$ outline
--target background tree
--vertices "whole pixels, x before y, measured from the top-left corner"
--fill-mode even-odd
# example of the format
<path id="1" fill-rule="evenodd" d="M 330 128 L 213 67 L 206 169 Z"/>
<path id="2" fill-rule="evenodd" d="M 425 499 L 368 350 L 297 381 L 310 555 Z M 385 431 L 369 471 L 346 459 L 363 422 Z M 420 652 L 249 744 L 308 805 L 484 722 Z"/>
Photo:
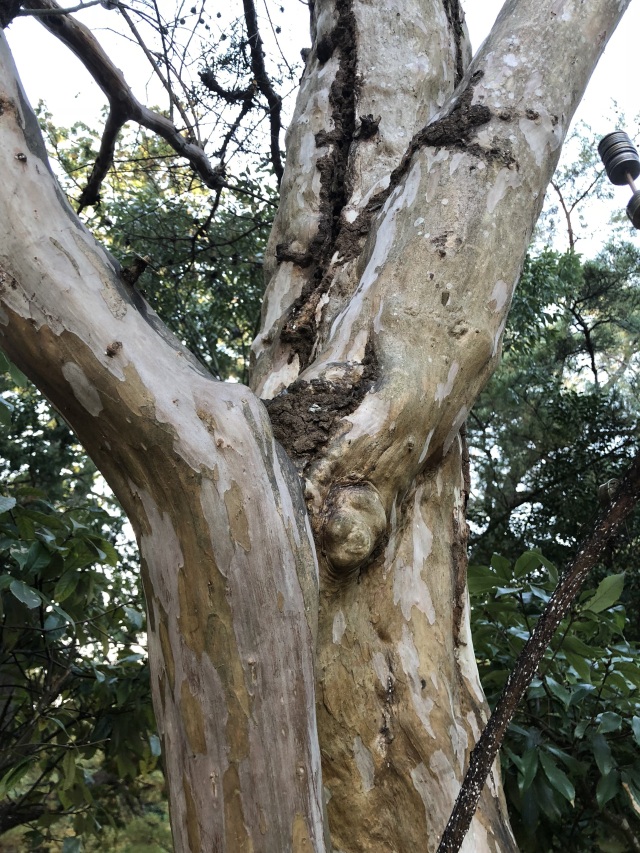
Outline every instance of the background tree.
<path id="1" fill-rule="evenodd" d="M 292 464 L 273 443 L 265 411 L 246 387 L 214 384 L 176 341 L 163 332 L 132 283 L 69 216 L 49 179 L 19 91 L 10 81 L 3 98 L 2 152 L 12 224 L 2 245 L 2 345 L 66 415 L 118 496 L 138 533 L 148 605 L 152 688 L 165 747 L 176 848 L 325 849 L 318 745 L 322 748 L 329 826 L 338 848 L 413 849 L 440 836 L 467 753 L 486 714 L 467 631 L 463 451 L 457 432 L 496 362 L 510 299 L 533 225 L 569 120 L 595 62 L 625 5 L 604 1 L 585 6 L 566 0 L 560 4 L 509 2 L 471 66 L 459 6 L 376 10 L 375 20 L 344 4 L 313 10 L 313 42 L 289 139 L 289 158 L 266 266 L 270 275 L 252 385 L 268 404 L 275 430 L 304 479 L 309 515 Z M 120 123 L 134 117 L 176 146 L 214 191 L 224 179 L 204 158 L 189 126 L 182 137 L 165 117 L 143 110 L 87 33 L 64 15 L 43 19 L 84 58 L 111 98 L 111 117 L 90 185 L 94 189 Z M 471 830 L 471 849 L 513 849 L 496 776 Z M 244 6 L 252 68 L 259 85 L 261 47 L 248 6 Z M 318 613 L 318 727 L 315 721 L 313 667 L 315 617 Z M 312 532 L 320 562 L 321 600 L 316 600 Z M 409 91 L 404 86 L 407 55 L 417 59 Z M 546 69 L 532 84 L 531 69 L 539 63 Z"/>
<path id="2" fill-rule="evenodd" d="M 145 626 L 137 580 L 137 565 L 120 541 L 119 555 L 114 548 L 122 527 L 121 514 L 101 508 L 110 501 L 93 494 L 95 472 L 73 435 L 24 378 L 2 358 L 4 400 L 13 410 L 0 438 L 3 490 L 13 495 L 0 501 L 0 833 L 28 822 L 33 830 L 31 837 L 36 846 L 48 835 L 60 833 L 60 818 L 66 818 L 80 835 L 114 824 L 135 805 L 139 796 L 140 776 L 156 767 L 160 747 L 152 712 L 146 658 L 139 644 Z"/>

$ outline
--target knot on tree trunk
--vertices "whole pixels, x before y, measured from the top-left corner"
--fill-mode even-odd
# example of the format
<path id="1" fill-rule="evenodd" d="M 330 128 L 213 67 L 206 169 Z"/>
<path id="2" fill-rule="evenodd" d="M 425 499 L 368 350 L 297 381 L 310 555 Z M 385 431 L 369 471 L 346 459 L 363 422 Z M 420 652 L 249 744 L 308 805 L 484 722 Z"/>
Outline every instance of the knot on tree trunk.
<path id="1" fill-rule="evenodd" d="M 376 488 L 367 482 L 334 487 L 327 498 L 321 538 L 322 548 L 334 576 L 340 579 L 348 578 L 372 555 L 381 541 L 386 529 L 387 523 L 386 515 L 381 498 Z"/>

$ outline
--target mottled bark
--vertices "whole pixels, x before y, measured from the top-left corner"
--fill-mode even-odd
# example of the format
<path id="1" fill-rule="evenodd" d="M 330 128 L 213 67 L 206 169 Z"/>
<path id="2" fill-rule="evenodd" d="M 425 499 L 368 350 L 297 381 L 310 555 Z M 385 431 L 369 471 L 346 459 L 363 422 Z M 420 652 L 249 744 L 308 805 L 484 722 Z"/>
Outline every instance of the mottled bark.
<path id="1" fill-rule="evenodd" d="M 466 622 L 464 493 L 458 432 L 499 357 L 502 333 L 528 242 L 572 115 L 599 54 L 622 13 L 624 3 L 508 1 L 491 34 L 453 92 L 461 66 L 454 4 L 422 5 L 412 15 L 421 44 L 405 51 L 393 42 L 397 31 L 389 17 L 378 28 L 358 13 L 361 4 L 316 7 L 324 32 L 335 33 L 337 20 L 349 24 L 356 53 L 340 53 L 340 39 L 332 36 L 328 58 L 319 54 L 320 37 L 308 62 L 289 141 L 290 154 L 283 182 L 283 199 L 272 237 L 274 255 L 261 332 L 256 341 L 255 387 L 266 397 L 276 432 L 304 477 L 321 564 L 320 628 L 318 645 L 319 731 L 330 826 L 337 849 L 346 851 L 435 849 L 457 792 L 466 759 L 486 713 Z M 463 849 L 476 851 L 513 849 L 497 775 L 483 797 Z M 384 95 L 376 89 L 378 110 L 359 106 L 361 56 L 384 71 Z M 406 69 L 420 54 L 448 72 L 419 80 L 424 102 L 400 95 L 417 79 Z M 346 123 L 333 92 L 345 73 L 354 79 L 356 119 Z M 387 137 L 359 134 L 359 116 L 367 113 L 396 130 Z"/>
<path id="2" fill-rule="evenodd" d="M 139 538 L 148 605 L 154 700 L 166 753 L 176 851 L 329 851 L 323 836 L 320 755 L 334 853 L 434 851 L 455 800 L 466 763 L 487 714 L 470 638 L 465 559 L 467 482 L 460 429 L 497 361 L 509 306 L 529 238 L 569 122 L 599 55 L 629 0 L 508 0 L 490 36 L 472 63 L 458 0 L 409 0 L 403 5 L 362 0 L 323 0 L 313 7 L 313 42 L 288 138 L 288 155 L 267 266 L 269 281 L 255 355 L 252 389 L 267 402 L 273 433 L 264 407 L 248 388 L 214 383 L 170 336 L 66 207 L 48 171 L 37 129 L 6 65 L 0 104 L 1 219 L 7 225 L 0 238 L 0 344 L 66 416 L 123 503 Z M 496 767 L 462 848 L 466 852 L 515 851 Z M 314 654 L 317 648 L 317 723 L 314 705 Z"/>
<path id="3" fill-rule="evenodd" d="M 116 264 L 97 244 L 68 207 L 49 170 L 36 120 L 19 88 L 4 37 L 0 35 L 0 173 L 4 176 L 0 205 L 0 344 L 67 419 L 119 498 L 133 524 L 140 547 L 147 604 L 152 687 L 168 777 L 176 851 L 324 851 L 320 766 L 315 717 L 313 657 L 317 615 L 317 566 L 300 486 L 290 462 L 274 442 L 264 407 L 246 387 L 215 382 L 164 329 L 137 292 L 126 284 Z"/>

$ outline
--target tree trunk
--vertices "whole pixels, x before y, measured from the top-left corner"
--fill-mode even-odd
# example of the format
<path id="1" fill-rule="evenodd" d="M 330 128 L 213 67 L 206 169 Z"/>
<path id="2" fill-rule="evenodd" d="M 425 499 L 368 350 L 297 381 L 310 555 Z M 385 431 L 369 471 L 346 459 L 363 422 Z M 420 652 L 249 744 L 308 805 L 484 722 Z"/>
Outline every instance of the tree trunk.
<path id="1" fill-rule="evenodd" d="M 35 119 L 23 98 L 3 37 L 0 106 L 0 218 L 0 344 L 64 415 L 122 502 L 139 539 L 149 616 L 149 644 L 155 707 L 163 740 L 176 851 L 324 851 L 392 853 L 435 849 L 487 711 L 472 652 L 465 574 L 467 476 L 462 424 L 499 358 L 501 337 L 526 248 L 569 123 L 596 61 L 629 0 L 508 0 L 491 34 L 472 63 L 458 0 L 408 0 L 404 7 L 347 0 L 324 0 L 313 8 L 313 42 L 289 135 L 281 204 L 273 230 L 262 326 L 254 346 L 253 389 L 214 382 L 169 334 L 71 212 L 50 174 Z M 496 766 L 463 849 L 477 853 L 514 850 Z"/>

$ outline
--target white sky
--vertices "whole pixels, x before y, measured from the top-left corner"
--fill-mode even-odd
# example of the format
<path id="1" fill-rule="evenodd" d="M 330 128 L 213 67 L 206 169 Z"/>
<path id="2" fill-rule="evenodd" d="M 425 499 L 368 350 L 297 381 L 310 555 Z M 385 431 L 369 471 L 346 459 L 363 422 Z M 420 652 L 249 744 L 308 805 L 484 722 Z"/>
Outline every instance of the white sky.
<path id="1" fill-rule="evenodd" d="M 7 33 L 27 93 L 33 104 L 43 99 L 58 125 L 67 126 L 80 119 L 92 127 L 99 127 L 99 117 L 105 98 L 79 61 L 39 24 L 32 19 L 20 18 L 13 22 Z M 632 2 L 621 24 L 613 35 L 595 72 L 576 117 L 588 122 L 594 130 L 594 146 L 602 135 L 616 129 L 624 129 L 635 137 L 638 131 L 637 122 L 633 120 L 640 111 L 640 88 L 637 74 L 632 73 L 640 29 L 640 2 Z M 123 41 L 109 29 L 117 24 L 117 13 L 97 6 L 82 12 L 79 19 L 90 26 L 116 64 L 123 68 L 127 80 L 141 100 L 151 104 L 161 99 L 157 88 L 146 91 L 149 78 L 149 66 L 131 61 L 123 52 Z M 308 45 L 307 11 L 301 0 L 282 0 L 286 11 L 273 22 L 283 26 L 282 43 L 296 45 L 295 52 Z M 464 7 L 474 50 L 479 46 L 488 33 L 502 4 L 502 0 L 465 0 Z M 614 98 L 628 122 L 623 126 L 616 128 L 611 107 Z M 615 204 L 618 210 L 624 208 L 629 197 L 628 188 L 616 189 Z M 605 226 L 611 209 L 599 212 L 597 230 Z M 263 36 L 267 42 L 267 24 L 262 21 Z M 226 17 L 232 8 L 221 6 Z M 270 5 L 271 12 L 278 14 L 278 7 Z"/>

